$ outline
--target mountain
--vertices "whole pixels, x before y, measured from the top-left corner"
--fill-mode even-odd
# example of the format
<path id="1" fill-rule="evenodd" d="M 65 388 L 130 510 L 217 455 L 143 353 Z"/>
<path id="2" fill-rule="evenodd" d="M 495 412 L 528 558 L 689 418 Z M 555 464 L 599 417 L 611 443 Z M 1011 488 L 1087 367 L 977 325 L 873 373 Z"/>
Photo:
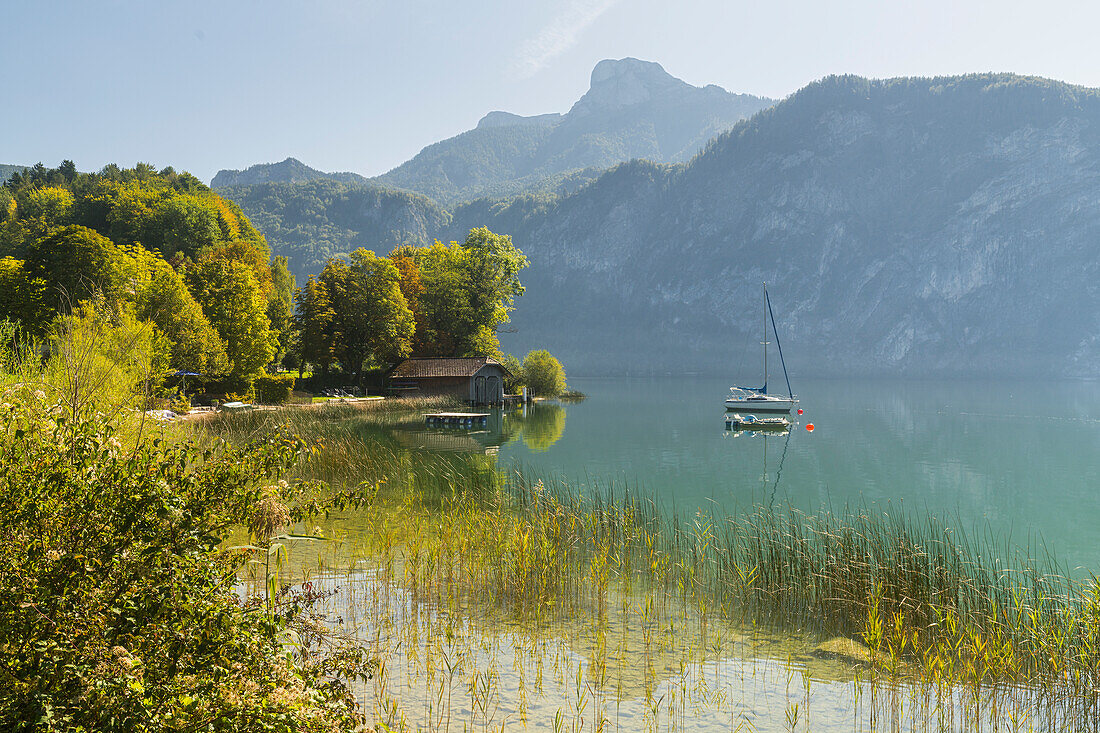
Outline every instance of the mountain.
<path id="1" fill-rule="evenodd" d="M 222 170 L 217 173 L 211 183 L 212 188 L 253 185 L 263 183 L 301 183 L 319 180 L 328 180 L 344 183 L 365 183 L 368 179 L 357 174 L 349 172 L 333 173 L 326 173 L 310 167 L 295 158 L 290 157 L 279 163 L 253 165 L 243 171 L 237 170 Z"/>
<path id="2" fill-rule="evenodd" d="M 475 129 L 428 147 L 408 162 L 375 180 L 352 173 L 324 173 L 291 157 L 279 163 L 254 165 L 244 171 L 221 170 L 210 185 L 239 204 L 263 232 L 274 249 L 287 256 L 299 283 L 315 272 L 326 258 L 347 253 L 359 245 L 385 250 L 397 243 L 426 241 L 426 225 L 450 218 L 439 206 L 420 197 L 408 198 L 394 189 L 418 192 L 446 205 L 482 197 L 497 199 L 518 193 L 555 197 L 572 193 L 598 178 L 608 167 L 639 156 L 661 161 L 683 161 L 697 153 L 706 140 L 772 101 L 728 92 L 712 85 L 699 89 L 667 74 L 659 64 L 629 59 L 601 61 L 593 70 L 590 90 L 565 115 L 555 113 L 525 117 L 498 110 L 485 115 Z M 341 183 L 341 187 L 312 185 L 319 181 Z M 258 185 L 268 186 L 252 192 L 248 187 Z M 338 210 L 326 210 L 334 202 Z"/>
<path id="3" fill-rule="evenodd" d="M 1100 376 L 1100 92 L 1042 79 L 990 74 L 959 77 L 876 81 L 853 77 L 830 77 L 809 86 L 720 136 L 686 166 L 666 166 L 640 161 L 621 165 L 575 193 L 553 201 L 525 196 L 506 203 L 477 202 L 455 209 L 448 236 L 482 224 L 509 234 L 532 261 L 505 349 L 551 348 L 575 373 L 713 371 L 750 383 L 758 381 L 762 281 L 768 281 L 786 355 L 794 374 L 904 374 Z"/>
<path id="4" fill-rule="evenodd" d="M 0 183 L 8 180 L 14 172 L 19 172 L 32 166 L 5 164 L 0 164 Z"/>
<path id="5" fill-rule="evenodd" d="M 529 190 L 543 180 L 578 171 L 603 169 L 638 157 L 660 162 L 683 162 L 694 156 L 708 140 L 775 101 L 744 94 L 733 94 L 713 85 L 698 89 L 668 74 L 659 64 L 627 58 L 601 61 L 592 71 L 590 89 L 567 113 L 523 117 L 499 111 L 487 114 L 474 129 L 427 147 L 412 159 L 378 178 L 378 182 L 423 193 L 447 205 L 487 196 L 499 198 Z"/>
<path id="6" fill-rule="evenodd" d="M 317 179 L 302 183 L 280 182 L 220 187 L 218 193 L 238 204 L 272 247 L 274 253 L 287 256 L 289 268 L 301 286 L 308 276 L 319 272 L 328 258 L 346 255 L 360 246 L 385 252 L 398 244 L 430 242 L 430 236 L 447 227 L 451 216 L 430 199 L 410 192 L 393 190 L 371 183 L 344 183 L 328 179 Z"/>
<path id="7" fill-rule="evenodd" d="M 317 247 L 312 225 L 339 252 L 359 242 L 383 252 L 397 242 L 460 238 L 474 225 L 510 234 L 532 263 L 523 276 L 527 289 L 513 315 L 514 332 L 502 334 L 503 346 L 514 353 L 545 346 L 561 357 L 573 374 L 713 372 L 752 384 L 758 377 L 762 280 L 769 284 L 786 355 L 796 381 L 799 375 L 878 374 L 1100 377 L 1100 91 L 1005 73 L 956 77 L 871 80 L 850 76 L 825 78 L 739 123 L 687 162 L 670 164 L 637 160 L 617 166 L 584 184 L 499 200 L 480 199 L 445 210 L 423 197 L 328 182 L 291 185 L 278 193 L 230 192 L 279 253 L 293 236 L 295 248 Z M 518 120 L 494 113 L 479 130 L 507 130 L 514 140 L 541 134 L 543 151 L 571 116 L 607 114 L 638 104 L 639 87 L 625 82 L 578 104 L 559 120 Z"/>
<path id="8" fill-rule="evenodd" d="M 370 180 L 388 187 L 416 191 L 448 206 L 483 197 L 500 198 L 522 193 L 569 192 L 596 178 L 606 168 L 638 157 L 661 162 L 683 162 L 694 156 L 709 139 L 775 101 L 726 91 L 714 85 L 698 88 L 669 75 L 659 64 L 627 58 L 601 61 L 592 71 L 590 88 L 566 114 L 552 113 L 525 117 L 498 110 L 486 114 L 474 129 L 424 148 L 418 155 L 387 173 Z M 273 182 L 298 183 L 326 179 L 347 183 L 365 183 L 368 179 L 353 173 L 326 173 L 310 167 L 291 157 L 281 163 L 253 165 L 245 171 L 221 170 L 210 183 L 213 188 Z"/>

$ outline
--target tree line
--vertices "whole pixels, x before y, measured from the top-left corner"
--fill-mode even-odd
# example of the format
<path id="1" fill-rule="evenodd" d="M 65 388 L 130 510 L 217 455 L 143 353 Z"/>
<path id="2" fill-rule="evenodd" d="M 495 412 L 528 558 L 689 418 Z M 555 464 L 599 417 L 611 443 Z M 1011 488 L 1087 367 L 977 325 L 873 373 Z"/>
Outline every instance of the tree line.
<path id="1" fill-rule="evenodd" d="M 299 370 L 307 363 L 326 373 L 336 365 L 349 375 L 408 356 L 501 356 L 498 337 L 499 328 L 507 323 L 516 298 L 525 291 L 517 276 L 528 262 L 507 235 L 495 234 L 486 228 L 474 228 L 461 243 L 434 242 L 431 246 L 400 246 L 386 258 L 364 249 L 355 250 L 347 259 L 330 258 L 318 276 L 310 278 L 296 293 L 294 322 Z"/>
<path id="2" fill-rule="evenodd" d="M 407 356 L 500 356 L 498 333 L 524 289 L 517 276 L 528 262 L 507 236 L 473 228 L 462 242 L 399 247 L 386 257 L 364 249 L 326 260 L 320 273 L 297 289 L 284 257 L 272 256 L 265 240 L 235 203 L 224 199 L 189 174 L 140 164 L 127 170 L 111 164 L 97 173 L 79 173 L 70 160 L 53 169 L 40 165 L 14 174 L 0 189 L 0 317 L 17 324 L 19 338 L 49 343 L 66 317 L 134 331 L 147 327 L 155 370 L 191 372 L 248 381 L 280 365 L 356 375 Z"/>
<path id="3" fill-rule="evenodd" d="M 70 160 L 54 169 L 38 166 L 13 175 L 0 190 L 0 316 L 17 322 L 23 339 L 48 340 L 57 327 L 59 315 L 90 314 L 112 326 L 133 322 L 152 326 L 155 367 L 249 379 L 285 354 L 292 340 L 291 327 L 293 283 L 284 258 L 272 257 L 265 241 L 236 205 L 215 194 L 190 174 L 140 164 L 128 170 L 110 164 L 98 173 L 78 173 Z"/>

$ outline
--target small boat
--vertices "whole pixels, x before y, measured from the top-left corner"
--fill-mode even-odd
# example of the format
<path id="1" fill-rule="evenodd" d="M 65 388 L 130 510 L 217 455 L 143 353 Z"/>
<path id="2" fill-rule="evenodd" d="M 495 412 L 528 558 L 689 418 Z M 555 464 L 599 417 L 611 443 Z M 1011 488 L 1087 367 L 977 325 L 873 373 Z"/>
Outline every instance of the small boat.
<path id="1" fill-rule="evenodd" d="M 726 415 L 725 422 L 726 430 L 787 430 L 791 423 L 786 417 L 774 417 L 760 418 L 750 414 L 744 415 L 735 413 Z"/>
<path id="2" fill-rule="evenodd" d="M 742 387 L 734 386 L 730 388 L 731 395 L 724 401 L 727 410 L 751 413 L 789 413 L 797 401 L 792 392 L 769 298 L 765 282 L 764 287 L 764 321 L 763 360 L 764 382 L 762 388 Z M 778 349 L 786 383 L 788 388 L 788 398 L 768 393 L 768 378 L 767 339 L 769 318 Z"/>

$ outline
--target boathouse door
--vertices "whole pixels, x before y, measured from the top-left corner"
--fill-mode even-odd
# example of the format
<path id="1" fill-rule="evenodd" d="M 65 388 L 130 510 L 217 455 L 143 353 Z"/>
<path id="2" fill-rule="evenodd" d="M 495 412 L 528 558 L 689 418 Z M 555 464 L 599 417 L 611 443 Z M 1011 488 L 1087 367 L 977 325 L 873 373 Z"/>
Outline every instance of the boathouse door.
<path id="1" fill-rule="evenodd" d="M 487 380 L 487 397 L 486 404 L 493 403 L 503 402 L 503 392 L 500 379 L 496 376 L 490 376 Z"/>
<path id="2" fill-rule="evenodd" d="M 475 404 L 486 404 L 486 378 L 483 376 L 478 376 L 475 378 L 474 401 Z"/>

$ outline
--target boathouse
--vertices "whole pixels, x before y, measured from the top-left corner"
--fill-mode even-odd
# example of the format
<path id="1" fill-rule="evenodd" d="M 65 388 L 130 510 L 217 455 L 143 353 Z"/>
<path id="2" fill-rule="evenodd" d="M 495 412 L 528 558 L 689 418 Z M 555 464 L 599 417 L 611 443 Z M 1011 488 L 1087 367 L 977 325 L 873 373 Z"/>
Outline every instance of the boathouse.
<path id="1" fill-rule="evenodd" d="M 396 365 L 388 375 L 391 391 L 425 396 L 450 395 L 475 405 L 499 404 L 504 402 L 504 378 L 512 376 L 499 361 L 488 357 L 471 357 L 467 358 L 409 358 Z"/>

